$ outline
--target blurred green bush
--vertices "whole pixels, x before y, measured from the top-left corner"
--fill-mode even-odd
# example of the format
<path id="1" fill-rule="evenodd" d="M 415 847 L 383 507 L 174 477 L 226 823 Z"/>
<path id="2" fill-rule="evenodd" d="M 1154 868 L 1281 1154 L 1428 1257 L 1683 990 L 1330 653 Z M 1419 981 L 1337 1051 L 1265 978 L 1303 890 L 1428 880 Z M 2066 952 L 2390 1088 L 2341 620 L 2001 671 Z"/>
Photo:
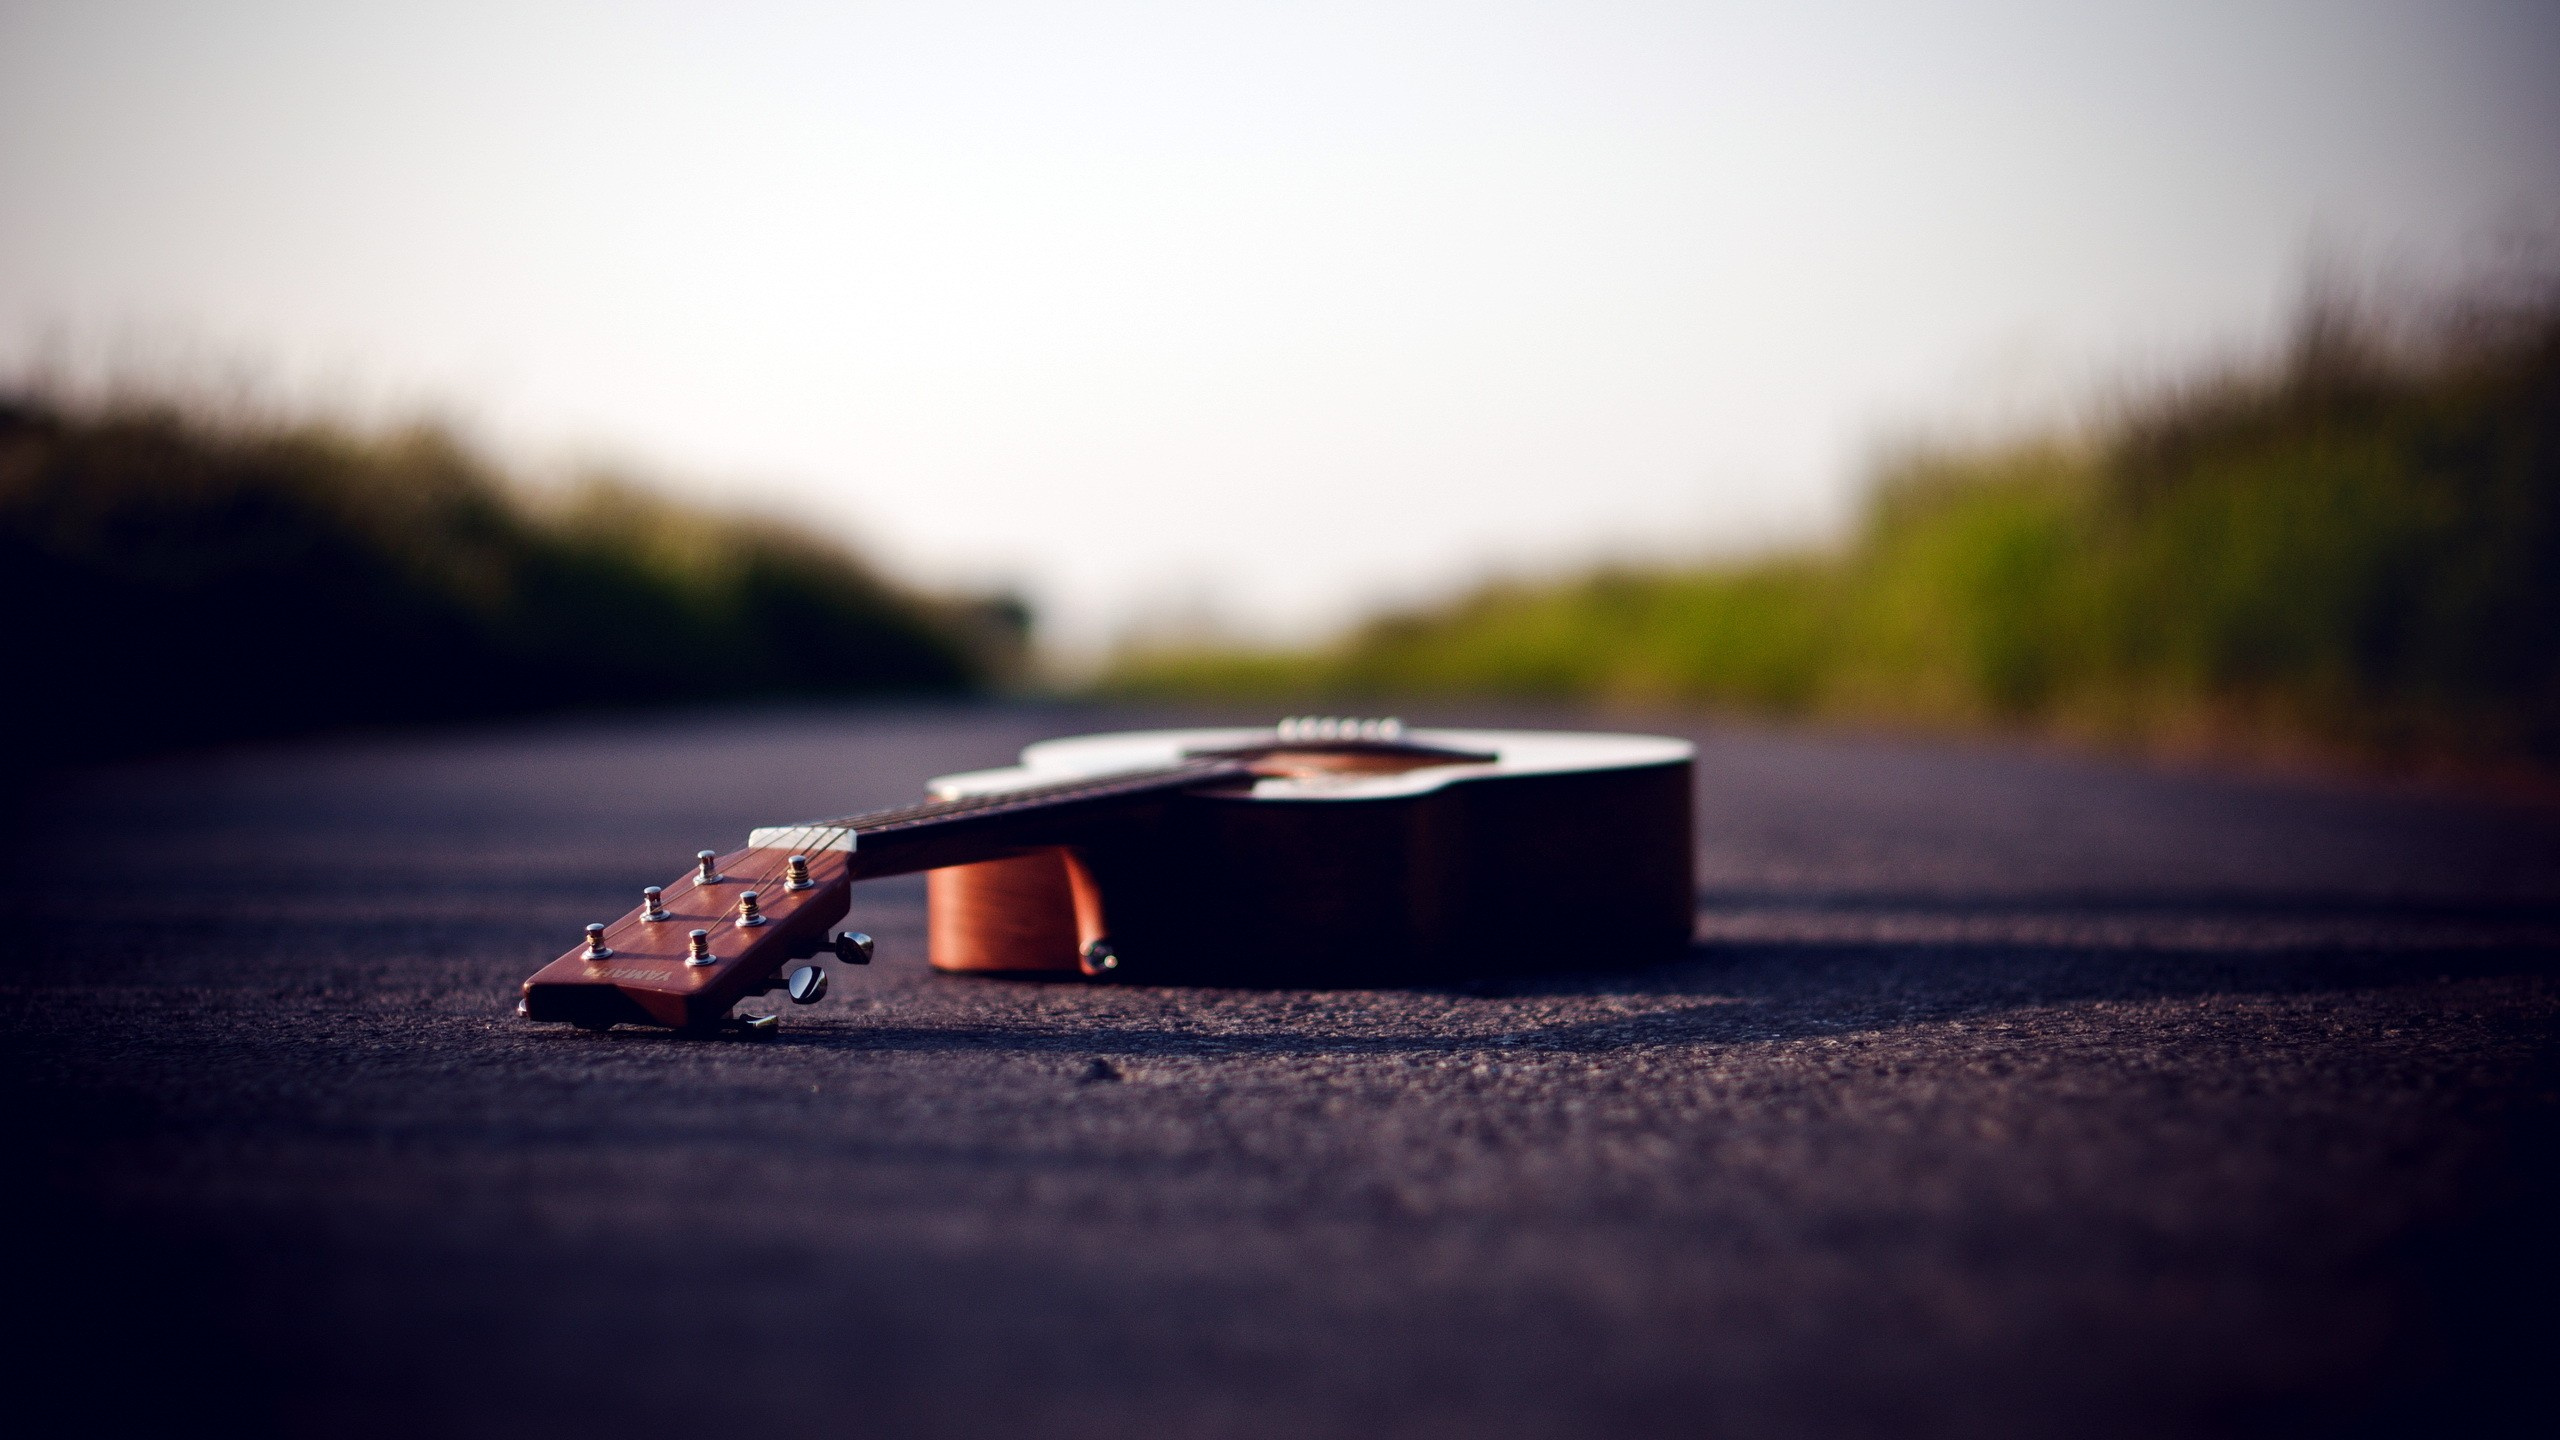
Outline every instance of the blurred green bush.
<path id="1" fill-rule="evenodd" d="M 429 721 L 529 711 L 749 697 L 967 693 L 998 684 L 1019 667 L 1029 617 L 1017 601 L 943 601 L 899 590 L 839 549 L 768 523 L 718 517 L 605 481 L 540 499 L 512 488 L 444 433 L 430 429 L 366 438 L 320 428 L 225 424 L 171 406 L 80 410 L 25 397 L 0 398 L 0 602 L 14 622 L 16 765 L 366 723 Z"/>
<path id="2" fill-rule="evenodd" d="M 2281 363 L 2165 389 L 2085 435 L 1903 456 L 1878 475 L 1862 531 L 1840 550 L 1697 568 L 1612 568 L 1560 583 L 1492 583 L 1449 604 L 1376 618 L 1329 647 L 1258 654 L 1202 647 L 1123 654 L 1101 684 L 1114 694 L 1265 700 L 1483 696 L 1734 707 L 1770 713 L 2049 730 L 2147 746 L 2315 750 L 2414 760 L 2560 762 L 2560 305 L 2461 309 L 2400 338 L 2334 304 L 2311 305 Z"/>

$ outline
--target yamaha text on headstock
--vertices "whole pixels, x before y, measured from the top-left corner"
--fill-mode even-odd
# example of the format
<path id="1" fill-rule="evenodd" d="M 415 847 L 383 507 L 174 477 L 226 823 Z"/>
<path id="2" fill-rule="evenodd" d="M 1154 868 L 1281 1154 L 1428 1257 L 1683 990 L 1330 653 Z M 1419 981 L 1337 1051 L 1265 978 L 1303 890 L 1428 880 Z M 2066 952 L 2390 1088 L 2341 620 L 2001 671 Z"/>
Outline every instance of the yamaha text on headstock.
<path id="1" fill-rule="evenodd" d="M 526 980 L 520 1014 L 599 1029 L 623 1022 L 697 1031 L 770 1028 L 772 1016 L 731 1017 L 738 1001 L 782 989 L 804 1004 L 826 993 L 821 955 L 867 964 L 873 942 L 858 933 L 831 934 L 858 880 L 927 871 L 930 962 L 943 971 L 1209 984 L 1360 985 L 1651 961 L 1681 953 L 1692 930 L 1691 746 L 1662 736 L 1405 728 L 1397 721 L 1307 718 L 1273 728 L 1135 732 L 1046 741 L 1027 748 L 1019 766 L 936 778 L 917 804 L 753 832 L 744 849 L 698 853 L 692 873 L 642 892 L 642 903 Z"/>

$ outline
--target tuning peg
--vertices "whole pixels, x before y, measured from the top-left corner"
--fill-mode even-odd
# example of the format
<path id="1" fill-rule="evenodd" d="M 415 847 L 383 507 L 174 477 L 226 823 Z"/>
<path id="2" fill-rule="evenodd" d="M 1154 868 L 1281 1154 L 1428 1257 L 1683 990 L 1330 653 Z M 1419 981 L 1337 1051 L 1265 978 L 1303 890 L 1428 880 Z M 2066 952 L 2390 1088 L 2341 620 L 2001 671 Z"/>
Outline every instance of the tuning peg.
<path id="1" fill-rule="evenodd" d="M 691 967 L 707 967 L 717 962 L 709 947 L 709 931 L 702 929 L 692 929 L 688 935 L 688 954 L 685 963 Z"/>
<path id="2" fill-rule="evenodd" d="M 736 924 L 741 927 L 761 926 L 766 923 L 766 917 L 762 915 L 758 907 L 759 901 L 758 891 L 749 890 L 741 893 L 737 907 Z"/>
<path id="3" fill-rule="evenodd" d="M 810 876 L 808 856 L 794 854 L 787 859 L 786 889 L 794 892 L 813 888 L 814 883 Z"/>
<path id="4" fill-rule="evenodd" d="M 600 923 L 591 923 L 585 927 L 585 949 L 582 957 L 590 961 L 598 961 L 610 958 L 616 953 L 603 942 L 607 927 Z"/>
<path id="5" fill-rule="evenodd" d="M 716 868 L 717 857 L 715 852 L 706 849 L 697 852 L 698 873 L 696 883 L 702 885 L 721 883 L 726 879 Z"/>
<path id="6" fill-rule="evenodd" d="M 657 886 L 648 886 L 643 889 L 643 904 L 641 917 L 644 921 L 657 922 L 666 920 L 669 916 L 662 903 L 663 889 Z"/>
<path id="7" fill-rule="evenodd" d="M 845 931 L 829 942 L 829 947 L 842 963 L 866 965 L 872 962 L 876 942 L 869 935 L 856 931 Z"/>
<path id="8" fill-rule="evenodd" d="M 820 966 L 804 965 L 793 970 L 787 980 L 787 991 L 792 1003 L 804 1005 L 813 1004 L 825 997 L 828 986 L 828 975 Z"/>
<path id="9" fill-rule="evenodd" d="M 1084 946 L 1079 961 L 1081 971 L 1091 978 L 1102 978 L 1117 972 L 1121 962 L 1110 942 L 1103 939 L 1097 939 Z"/>

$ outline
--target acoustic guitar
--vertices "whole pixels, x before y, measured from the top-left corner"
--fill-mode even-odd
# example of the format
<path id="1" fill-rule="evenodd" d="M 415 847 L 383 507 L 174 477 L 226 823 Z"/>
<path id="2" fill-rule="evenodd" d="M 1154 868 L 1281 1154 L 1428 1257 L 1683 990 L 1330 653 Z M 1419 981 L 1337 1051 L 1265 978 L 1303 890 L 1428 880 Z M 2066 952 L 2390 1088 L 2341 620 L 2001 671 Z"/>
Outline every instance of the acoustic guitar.
<path id="1" fill-rule="evenodd" d="M 819 956 L 867 964 L 873 942 L 857 932 L 830 935 L 859 880 L 926 871 L 930 963 L 944 971 L 1175 983 L 1340 986 L 1443 980 L 1478 974 L 1642 963 L 1681 954 L 1693 933 L 1691 746 L 1674 739 L 1637 735 L 1406 728 L 1396 721 L 1307 717 L 1266 729 L 1196 729 L 1096 735 L 1035 743 L 1014 767 L 937 778 L 920 804 L 754 831 L 740 850 L 698 853 L 694 873 L 642 892 L 642 904 L 541 969 L 523 985 L 521 1015 L 597 1029 L 625 1022 L 698 1031 L 771 1027 L 773 1016 L 731 1017 L 738 1001 L 780 989 L 805 1004 L 826 993 Z"/>

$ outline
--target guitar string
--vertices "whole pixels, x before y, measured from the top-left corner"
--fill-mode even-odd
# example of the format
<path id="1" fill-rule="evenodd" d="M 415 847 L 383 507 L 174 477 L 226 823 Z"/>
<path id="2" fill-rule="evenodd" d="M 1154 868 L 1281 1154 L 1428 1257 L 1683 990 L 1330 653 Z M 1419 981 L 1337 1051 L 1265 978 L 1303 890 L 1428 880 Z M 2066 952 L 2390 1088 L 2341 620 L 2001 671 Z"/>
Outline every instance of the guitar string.
<path id="1" fill-rule="evenodd" d="M 747 887 L 761 892 L 778 883 L 788 886 L 788 854 L 826 853 L 837 839 L 852 836 L 857 844 L 864 829 L 879 832 L 920 826 L 939 820 L 961 820 L 1144 793 L 1152 789 L 1170 789 L 1223 775 L 1250 775 L 1250 769 L 1235 761 L 1183 760 L 1171 765 L 1031 787 L 894 806 L 827 821 L 812 821 L 788 829 L 819 832 L 818 844 L 801 843 L 786 847 L 780 869 L 772 870 Z"/>
<path id="2" fill-rule="evenodd" d="M 917 802 L 784 828 L 817 835 L 815 846 L 806 839 L 785 848 L 778 868 L 770 868 L 747 886 L 761 893 L 777 885 L 788 887 L 788 854 L 831 851 L 836 840 L 851 837 L 857 846 L 862 832 L 883 833 L 945 821 L 985 818 L 1034 809 L 1184 787 L 1218 778 L 1247 778 L 1254 772 L 1236 758 L 1189 757 L 1166 765 L 1023 788 Z M 735 922 L 735 912 L 722 917 Z M 848 858 L 857 851 L 848 846 Z"/>
<path id="3" fill-rule="evenodd" d="M 895 806 L 827 821 L 814 821 L 786 828 L 819 834 L 819 844 L 811 847 L 805 838 L 798 844 L 781 848 L 793 853 L 829 849 L 838 838 L 852 837 L 856 845 L 846 850 L 848 871 L 862 832 L 878 834 L 945 821 L 987 818 L 1039 808 L 1146 793 L 1156 789 L 1176 789 L 1218 778 L 1248 778 L 1252 768 L 1235 758 L 1200 756 L 1184 758 L 1168 765 L 1039 786 Z M 771 874 L 787 876 L 787 858 L 783 870 Z"/>
<path id="4" fill-rule="evenodd" d="M 1184 761 L 1171 765 L 1086 777 L 1044 785 L 894 806 L 792 828 L 824 829 L 836 836 L 848 831 L 878 834 L 925 825 L 935 821 L 964 819 L 1007 812 L 1196 782 L 1239 767 L 1219 762 Z"/>
<path id="5" fill-rule="evenodd" d="M 1061 807 L 1089 799 L 1105 799 L 1145 793 L 1155 789 L 1175 789 L 1217 778 L 1244 778 L 1253 775 L 1249 766 L 1233 758 L 1193 757 L 1167 765 L 1024 788 L 918 802 L 783 828 L 819 832 L 819 843 L 788 846 L 780 865 L 746 887 L 761 893 L 778 884 L 788 889 L 788 855 L 831 851 L 835 840 L 850 837 L 857 843 L 865 828 L 877 833 L 915 827 L 936 821 L 984 818 L 1054 805 Z M 848 846 L 846 866 L 850 870 L 855 849 Z M 735 922 L 734 910 L 723 918 Z"/>
<path id="6" fill-rule="evenodd" d="M 835 840 L 850 837 L 857 843 L 863 830 L 881 833 L 944 821 L 985 818 L 1045 807 L 1141 794 L 1158 789 L 1177 789 L 1219 778 L 1249 778 L 1253 773 L 1249 766 L 1234 758 L 1187 757 L 1168 765 L 1017 789 L 918 802 L 785 828 L 818 834 L 818 843 L 812 847 L 805 838 L 798 844 L 779 848 L 786 852 L 778 869 L 769 869 L 749 887 L 759 892 L 788 883 L 788 854 L 831 851 Z M 850 870 L 855 847 L 848 846 L 846 866 Z M 734 911 L 725 917 L 736 930 Z"/>

